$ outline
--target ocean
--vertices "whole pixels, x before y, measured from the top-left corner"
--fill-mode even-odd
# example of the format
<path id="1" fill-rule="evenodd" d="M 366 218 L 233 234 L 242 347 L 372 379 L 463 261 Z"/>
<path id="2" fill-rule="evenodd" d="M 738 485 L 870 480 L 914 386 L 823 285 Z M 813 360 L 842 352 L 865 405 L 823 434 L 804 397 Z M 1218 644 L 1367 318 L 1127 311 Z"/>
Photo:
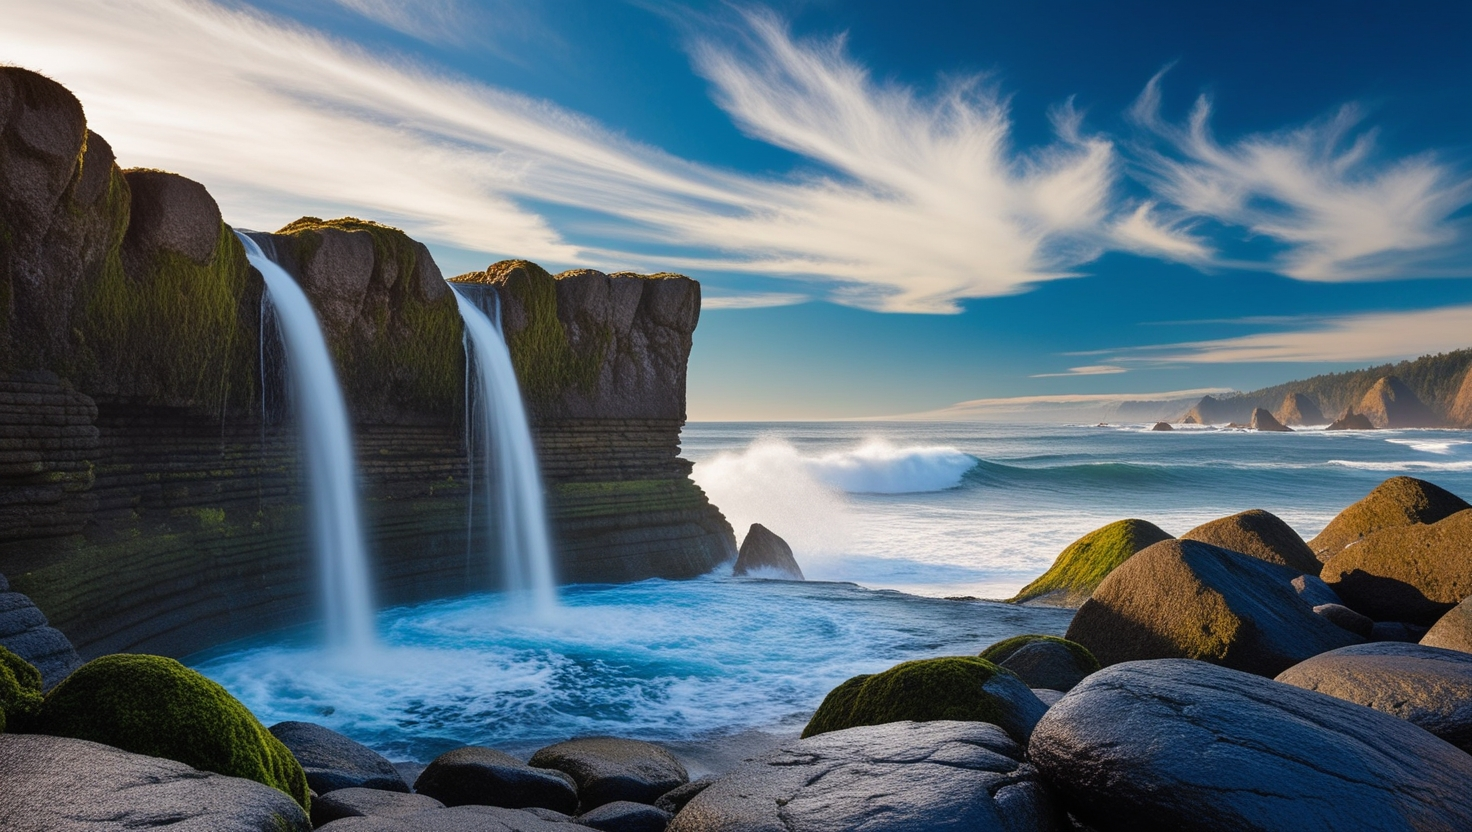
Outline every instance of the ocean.
<path id="1" fill-rule="evenodd" d="M 1198 428 L 1153 433 L 1148 427 L 844 422 L 836 423 L 693 423 L 683 431 L 684 456 L 695 463 L 694 477 L 741 535 L 758 521 L 789 541 L 809 581 L 802 583 L 713 575 L 691 581 L 562 587 L 560 610 L 549 619 L 526 619 L 496 593 L 383 610 L 376 617 L 382 647 L 368 657 L 323 653 L 310 627 L 256 638 L 191 658 L 190 663 L 234 693 L 266 724 L 295 718 L 328 725 L 398 760 L 426 761 L 451 748 L 473 743 L 521 753 L 573 735 L 614 734 L 696 748 L 758 735 L 795 735 L 828 690 L 847 678 L 915 658 L 976 653 L 999 639 L 1026 632 L 1062 634 L 1072 613 L 968 599 L 1004 599 L 1047 568 L 1062 549 L 1085 532 L 1123 517 L 1143 517 L 1175 535 L 1210 519 L 1256 507 L 1272 511 L 1309 539 L 1340 511 L 1387 477 L 1406 473 L 1472 497 L 1472 432 L 1418 430 L 1332 433 L 1312 429 L 1285 434 Z"/>

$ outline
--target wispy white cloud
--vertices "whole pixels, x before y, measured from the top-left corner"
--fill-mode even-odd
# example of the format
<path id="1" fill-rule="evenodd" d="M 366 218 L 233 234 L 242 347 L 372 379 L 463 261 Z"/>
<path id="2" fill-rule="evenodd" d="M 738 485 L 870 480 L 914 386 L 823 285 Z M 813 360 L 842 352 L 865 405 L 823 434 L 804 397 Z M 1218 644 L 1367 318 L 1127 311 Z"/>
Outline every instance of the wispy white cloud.
<path id="1" fill-rule="evenodd" d="M 467 28 L 478 23 L 461 0 L 334 0 L 338 5 L 394 30 L 430 43 L 464 43 L 467 33 Z"/>
<path id="2" fill-rule="evenodd" d="M 803 303 L 812 299 L 807 295 L 796 293 L 769 292 L 727 296 L 721 295 L 703 295 L 701 303 L 702 310 L 737 310 L 789 306 Z"/>
<path id="3" fill-rule="evenodd" d="M 1130 371 L 1126 368 L 1116 365 L 1103 364 L 1105 365 L 1088 365 L 1070 368 L 1066 372 L 1037 374 L 1030 376 L 1034 378 L 1072 377 L 1081 376 L 1106 375 L 1124 373 Z"/>
<path id="4" fill-rule="evenodd" d="M 1274 133 L 1252 135 L 1226 145 L 1216 139 L 1210 128 L 1212 101 L 1199 96 L 1185 124 L 1173 124 L 1161 117 L 1161 73 L 1151 79 L 1133 107 L 1132 115 L 1163 147 L 1137 149 L 1145 179 L 1159 200 L 1187 216 L 1212 219 L 1282 243 L 1285 251 L 1267 265 L 1299 280 L 1338 281 L 1401 277 L 1413 269 L 1433 274 L 1443 273 L 1447 258 L 1466 254 L 1465 225 L 1452 216 L 1472 200 L 1472 179 L 1427 153 L 1383 161 L 1375 154 L 1375 130 L 1363 128 L 1360 108 L 1347 104 L 1327 118 Z M 1187 260 L 1202 260 L 1205 248 L 1175 249 L 1169 244 L 1155 246 L 1155 253 Z M 1463 261 L 1453 269 L 1464 276 L 1469 270 Z"/>
<path id="5" fill-rule="evenodd" d="M 1300 329 L 1255 334 L 1223 339 L 1179 343 L 1117 351 L 1117 361 L 1179 364 L 1289 362 L 1352 362 L 1402 359 L 1468 347 L 1472 325 L 1472 304 L 1425 310 L 1348 315 L 1318 319 Z"/>
<path id="6" fill-rule="evenodd" d="M 890 419 L 936 421 L 991 421 L 1021 418 L 1032 419 L 1051 417 L 1056 420 L 1108 418 L 1126 404 L 1134 404 L 1136 409 L 1148 411 L 1151 404 L 1160 405 L 1162 414 L 1185 402 L 1193 402 L 1205 395 L 1218 395 L 1232 391 L 1228 388 L 1197 388 L 1182 390 L 1141 393 L 1080 394 L 1042 395 L 968 400 L 935 410 L 881 418 Z"/>

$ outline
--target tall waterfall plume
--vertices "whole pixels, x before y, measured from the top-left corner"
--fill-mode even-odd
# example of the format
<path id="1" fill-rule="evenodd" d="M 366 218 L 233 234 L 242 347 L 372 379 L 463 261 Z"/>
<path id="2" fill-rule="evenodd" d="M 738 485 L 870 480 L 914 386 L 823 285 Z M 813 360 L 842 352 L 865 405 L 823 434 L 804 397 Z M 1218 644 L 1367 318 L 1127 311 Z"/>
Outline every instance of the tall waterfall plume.
<path id="1" fill-rule="evenodd" d="M 357 472 L 350 425 L 342 393 L 318 319 L 305 293 L 290 275 L 268 257 L 254 240 L 238 231 L 250 263 L 262 274 L 279 336 L 283 344 L 307 472 L 314 543 L 329 646 L 357 652 L 366 651 L 376 644 L 368 565 L 358 505 Z"/>
<path id="2" fill-rule="evenodd" d="M 473 437 L 470 450 L 473 469 L 477 467 L 490 486 L 480 490 L 486 521 L 494 524 L 499 536 L 501 561 L 507 590 L 516 603 L 539 617 L 549 617 L 557 608 L 556 586 L 541 478 L 525 410 L 508 348 L 499 327 L 459 288 L 452 284 L 467 334 L 467 353 L 475 373 L 467 434 Z"/>

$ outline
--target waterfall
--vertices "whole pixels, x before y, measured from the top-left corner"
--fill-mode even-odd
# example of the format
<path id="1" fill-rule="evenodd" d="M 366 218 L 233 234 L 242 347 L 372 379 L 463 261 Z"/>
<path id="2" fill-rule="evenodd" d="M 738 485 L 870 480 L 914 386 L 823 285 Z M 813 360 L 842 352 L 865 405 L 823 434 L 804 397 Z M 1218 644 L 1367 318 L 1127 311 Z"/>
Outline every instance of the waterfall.
<path id="1" fill-rule="evenodd" d="M 255 241 L 237 230 L 251 264 L 263 275 L 276 326 L 284 348 L 307 471 L 314 540 L 329 646 L 363 652 L 376 643 L 366 552 L 359 516 L 356 466 L 347 411 L 320 324 L 308 298 L 292 277 L 266 255 Z"/>
<path id="2" fill-rule="evenodd" d="M 494 523 L 499 533 L 501 561 L 506 587 L 514 602 L 540 617 L 547 617 L 558 607 L 542 484 L 528 422 L 507 345 L 498 327 L 475 303 L 452 284 L 468 337 L 468 356 L 475 368 L 476 393 L 468 435 L 480 439 L 479 448 L 470 442 L 471 463 L 489 482 L 481 491 L 487 521 Z"/>

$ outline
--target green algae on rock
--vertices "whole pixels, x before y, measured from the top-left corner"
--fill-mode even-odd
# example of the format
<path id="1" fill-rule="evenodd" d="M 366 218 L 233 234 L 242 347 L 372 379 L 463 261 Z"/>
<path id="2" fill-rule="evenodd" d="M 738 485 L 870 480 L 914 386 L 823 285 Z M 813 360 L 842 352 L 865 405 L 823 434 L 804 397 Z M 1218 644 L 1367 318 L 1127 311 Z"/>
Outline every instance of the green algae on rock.
<path id="1" fill-rule="evenodd" d="M 1101 669 L 1100 663 L 1086 647 L 1063 638 L 1039 634 L 1024 634 L 1003 640 L 982 651 L 979 657 L 993 662 L 1019 676 L 1030 688 L 1068 691 L 1089 675 Z"/>
<path id="2" fill-rule="evenodd" d="M 116 654 L 98 658 L 81 667 L 47 695 L 32 728 L 37 733 L 88 740 L 145 755 L 175 760 L 199 769 L 257 781 L 288 794 L 305 809 L 310 803 L 304 771 L 289 751 L 243 705 L 218 684 L 172 659 L 148 655 Z"/>
<path id="3" fill-rule="evenodd" d="M 12 729 L 18 723 L 24 723 L 35 716 L 42 702 L 42 676 L 36 668 L 14 653 L 0 645 L 0 732 L 6 731 L 9 725 Z"/>
<path id="4" fill-rule="evenodd" d="M 1435 523 L 1458 512 L 1472 507 L 1464 499 L 1429 482 L 1406 476 L 1396 476 L 1384 481 L 1363 498 L 1340 513 L 1308 544 L 1320 561 L 1325 561 L 1352 544 L 1375 532 L 1388 528 Z"/>
<path id="5" fill-rule="evenodd" d="M 1113 569 L 1139 551 L 1157 542 L 1172 539 L 1170 535 L 1148 521 L 1125 518 L 1090 532 L 1069 545 L 1058 557 L 1048 571 L 1021 590 L 1009 603 L 1031 603 L 1065 607 L 1076 607 L 1082 604 Z"/>
<path id="6" fill-rule="evenodd" d="M 909 720 L 918 722 L 942 720 L 985 722 L 998 725 L 1019 743 L 1026 745 L 1028 734 L 1047 708 L 1016 675 L 980 657 L 944 657 L 905 662 L 880 673 L 850 678 L 828 694 L 803 731 L 804 738 L 848 728 Z"/>
<path id="7" fill-rule="evenodd" d="M 1072 653 L 1079 665 L 1093 671 L 1100 669 L 1100 664 L 1091 652 L 1081 644 L 1059 637 L 1040 634 L 1024 634 L 1005 639 L 992 645 L 981 652 L 980 658 L 1000 665 L 1027 645 L 1042 642 L 1060 645 Z"/>

